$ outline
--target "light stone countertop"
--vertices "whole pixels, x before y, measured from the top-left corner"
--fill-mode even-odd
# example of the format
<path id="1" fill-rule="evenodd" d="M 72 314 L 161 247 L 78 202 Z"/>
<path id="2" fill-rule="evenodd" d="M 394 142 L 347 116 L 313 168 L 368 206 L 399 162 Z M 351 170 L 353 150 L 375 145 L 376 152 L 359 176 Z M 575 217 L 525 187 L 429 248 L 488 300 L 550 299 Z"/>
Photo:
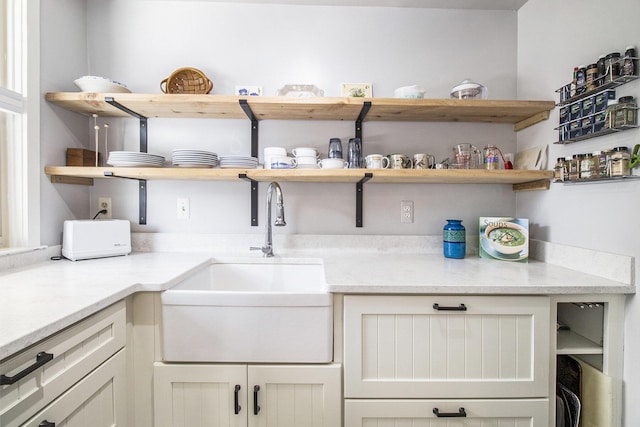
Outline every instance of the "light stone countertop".
<path id="1" fill-rule="evenodd" d="M 73 262 L 67 260 L 49 261 L 0 270 L 0 299 L 3 305 L 0 311 L 0 361 L 19 351 L 136 292 L 167 290 L 194 271 L 214 260 L 231 262 L 250 259 L 254 262 L 278 263 L 293 260 L 300 262 L 320 259 L 324 265 L 326 281 L 330 292 L 374 294 L 379 293 L 443 294 L 630 294 L 635 292 L 635 285 L 583 273 L 544 262 L 514 263 L 487 260 L 472 256 L 461 260 L 443 258 L 441 254 L 417 253 L 390 253 L 347 251 L 343 253 L 325 252 L 320 256 L 304 251 L 288 250 L 274 258 L 266 259 L 255 253 L 240 255 L 223 255 L 219 252 L 138 252 L 128 256 Z"/>

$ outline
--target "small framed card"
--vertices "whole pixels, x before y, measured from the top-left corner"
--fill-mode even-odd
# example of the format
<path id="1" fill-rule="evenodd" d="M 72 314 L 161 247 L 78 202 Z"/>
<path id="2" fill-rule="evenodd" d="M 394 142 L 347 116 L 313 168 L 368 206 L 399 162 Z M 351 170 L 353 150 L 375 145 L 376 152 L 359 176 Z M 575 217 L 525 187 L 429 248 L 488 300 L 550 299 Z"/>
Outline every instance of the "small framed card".
<path id="1" fill-rule="evenodd" d="M 479 217 L 479 256 L 483 258 L 507 261 L 524 262 L 528 262 L 529 246 L 529 223 L 528 219 L 522 218 L 498 217 Z"/>
<path id="2" fill-rule="evenodd" d="M 341 83 L 341 96 L 346 97 L 372 97 L 372 83 Z"/>
<path id="3" fill-rule="evenodd" d="M 244 96 L 261 96 L 262 94 L 262 87 L 260 86 L 248 86 L 244 85 L 246 86 L 236 86 L 235 89 L 235 95 Z"/>

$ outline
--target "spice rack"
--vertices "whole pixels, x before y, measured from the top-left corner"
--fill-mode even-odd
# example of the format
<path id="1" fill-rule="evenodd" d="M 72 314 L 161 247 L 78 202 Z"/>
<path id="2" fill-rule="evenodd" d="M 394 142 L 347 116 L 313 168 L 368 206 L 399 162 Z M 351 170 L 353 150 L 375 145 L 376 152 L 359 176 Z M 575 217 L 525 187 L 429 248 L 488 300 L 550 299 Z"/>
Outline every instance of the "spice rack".
<path id="1" fill-rule="evenodd" d="M 638 128 L 638 125 L 627 125 L 604 128 L 605 116 L 605 110 L 591 112 L 585 117 L 580 116 L 566 121 L 562 123 L 554 129 L 560 134 L 566 132 L 565 137 L 561 137 L 553 144 L 567 144 L 632 129 Z M 563 94 L 566 94 L 568 84 L 558 89 L 554 92 L 559 93 L 560 99 L 556 106 L 562 108 L 586 100 L 591 97 L 595 98 L 609 90 L 638 79 L 638 74 L 613 76 L 613 66 L 607 69 L 607 74 L 598 78 L 599 81 L 605 80 L 594 89 L 588 90 L 580 94 L 569 97 L 563 99 Z M 625 58 L 621 58 L 616 61 L 618 67 L 622 67 Z M 574 122 L 580 122 L 580 126 L 575 127 L 571 129 L 569 124 Z M 639 58 L 634 56 L 627 59 L 637 62 Z M 635 112 L 637 122 L 638 108 L 632 108 Z M 595 130 L 596 125 L 602 126 L 599 130 Z M 588 119 L 587 124 L 583 124 L 583 119 Z"/>

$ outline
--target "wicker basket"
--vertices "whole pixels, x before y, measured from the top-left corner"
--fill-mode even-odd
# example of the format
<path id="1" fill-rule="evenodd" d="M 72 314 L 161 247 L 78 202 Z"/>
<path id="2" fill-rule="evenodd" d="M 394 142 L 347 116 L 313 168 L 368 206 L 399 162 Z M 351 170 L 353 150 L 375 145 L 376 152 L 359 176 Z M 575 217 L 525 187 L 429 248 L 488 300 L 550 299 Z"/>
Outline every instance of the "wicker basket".
<path id="1" fill-rule="evenodd" d="M 208 94 L 213 88 L 213 82 L 207 78 L 204 73 L 197 69 L 189 67 L 186 67 L 175 70 L 167 79 L 162 80 L 160 87 L 163 93 L 174 94 Z"/>

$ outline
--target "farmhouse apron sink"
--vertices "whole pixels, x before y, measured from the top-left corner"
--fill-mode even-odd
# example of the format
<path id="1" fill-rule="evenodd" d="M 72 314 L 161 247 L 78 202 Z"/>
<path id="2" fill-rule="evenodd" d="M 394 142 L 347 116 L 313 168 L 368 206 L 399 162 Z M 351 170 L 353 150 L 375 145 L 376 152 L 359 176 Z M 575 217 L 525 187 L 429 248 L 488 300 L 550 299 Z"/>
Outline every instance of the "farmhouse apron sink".
<path id="1" fill-rule="evenodd" d="M 170 289 L 161 293 L 164 361 L 201 362 L 324 363 L 333 361 L 333 296 L 327 292 L 322 262 L 318 260 L 271 258 L 251 259 L 215 260 Z"/>

